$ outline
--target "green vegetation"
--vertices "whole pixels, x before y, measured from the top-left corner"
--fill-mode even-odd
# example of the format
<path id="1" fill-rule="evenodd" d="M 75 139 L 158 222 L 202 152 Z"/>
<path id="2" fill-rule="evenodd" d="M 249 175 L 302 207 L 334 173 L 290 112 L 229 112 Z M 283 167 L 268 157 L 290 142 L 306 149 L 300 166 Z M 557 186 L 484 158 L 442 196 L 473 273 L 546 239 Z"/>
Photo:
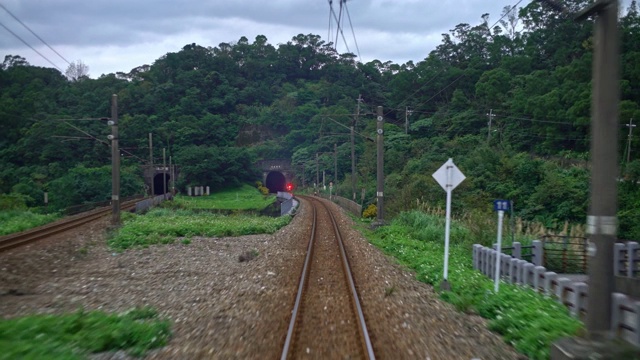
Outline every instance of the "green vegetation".
<path id="1" fill-rule="evenodd" d="M 140 67 L 95 78 L 68 79 L 56 69 L 32 66 L 19 55 L 7 55 L 0 66 L 0 194 L 23 195 L 28 207 L 43 207 L 43 192 L 49 192 L 50 207 L 57 208 L 110 199 L 110 147 L 93 140 L 66 141 L 61 139 L 89 134 L 103 140 L 111 130 L 103 121 L 64 122 L 58 119 L 102 118 L 110 115 L 111 94 L 118 94 L 120 145 L 127 150 L 122 159 L 122 197 L 143 191 L 140 165 L 148 158 L 147 133 L 154 133 L 155 160 L 159 160 L 162 147 L 179 167 L 176 187 L 183 194 L 188 186 L 232 187 L 260 179 L 255 161 L 269 159 L 291 159 L 298 185 L 316 178 L 316 164 L 333 182 L 336 194 L 351 194 L 351 151 L 347 130 L 337 124 L 356 126 L 357 189 L 365 189 L 364 209 L 376 200 L 376 145 L 364 139 L 375 135 L 375 106 L 383 106 L 385 117 L 385 218 L 390 218 L 421 203 L 444 207 L 444 195 L 430 175 L 451 157 L 467 177 L 456 191 L 457 212 L 472 209 L 488 214 L 493 198 L 514 200 L 517 216 L 549 226 L 585 223 L 589 190 L 590 97 L 592 91 L 593 21 L 577 22 L 536 0 L 519 9 L 505 8 L 502 14 L 478 14 L 477 22 L 455 24 L 455 18 L 435 49 L 425 49 L 423 60 L 398 64 L 383 59 L 360 63 L 354 54 L 338 53 L 317 34 L 292 34 L 291 40 L 273 45 L 262 35 L 221 44 L 189 44 Z M 640 119 L 640 14 L 635 0 L 620 15 L 620 130 L 632 119 Z M 623 159 L 619 184 L 619 238 L 640 239 L 640 182 L 639 136 L 633 136 L 629 155 L 626 136 L 619 136 L 617 159 Z M 591 0 L 562 0 L 571 12 L 587 7 Z M 361 95 L 359 120 L 354 123 L 353 114 Z M 337 174 L 334 174 L 334 145 L 337 153 Z M 494 114 L 489 128 L 488 113 Z"/>
<path id="2" fill-rule="evenodd" d="M 0 211 L 0 236 L 20 232 L 52 222 L 59 218 L 59 214 L 39 214 L 31 211 L 17 210 L 11 210 L 7 211 Z"/>
<path id="3" fill-rule="evenodd" d="M 120 314 L 108 314 L 98 311 L 85 312 L 81 310 L 71 314 L 61 315 L 34 315 L 12 319 L 0 319 L 0 359 L 55 359 L 66 360 L 87 358 L 88 354 L 111 351 L 124 350 L 134 356 L 143 356 L 148 350 L 165 345 L 170 335 L 169 321 L 158 319 L 156 311 L 149 308 L 139 308 Z"/>
<path id="4" fill-rule="evenodd" d="M 243 185 L 242 187 L 225 190 L 206 196 L 191 197 L 185 196 L 177 196 L 174 200 L 177 207 L 195 210 L 211 209 L 220 210 L 262 210 L 275 202 L 275 196 L 268 196 L 262 195 L 258 189 L 249 185 Z"/>
<path id="5" fill-rule="evenodd" d="M 503 335 L 505 340 L 532 359 L 549 359 L 550 344 L 558 338 L 578 334 L 583 328 L 582 323 L 570 315 L 565 307 L 554 300 L 534 292 L 528 288 L 502 283 L 498 294 L 493 292 L 493 282 L 477 271 L 473 271 L 471 250 L 473 242 L 472 233 L 461 223 L 453 221 L 451 227 L 449 268 L 448 279 L 452 291 L 440 293 L 441 298 L 451 303 L 461 311 L 476 313 L 490 320 L 489 328 Z M 444 218 L 413 211 L 400 214 L 389 226 L 381 227 L 374 231 L 364 231 L 371 242 L 388 254 L 395 257 L 403 264 L 416 271 L 418 279 L 438 288 L 443 275 L 444 235 Z"/>
<path id="6" fill-rule="evenodd" d="M 119 251 L 135 247 L 145 247 L 156 244 L 167 244 L 172 243 L 179 237 L 205 236 L 203 237 L 237 236 L 254 234 L 273 233 L 290 222 L 291 216 L 284 216 L 275 218 L 259 216 L 235 215 L 230 216 L 185 210 L 153 209 L 144 215 L 130 215 L 123 217 L 124 225 L 108 242 L 109 246 Z"/>

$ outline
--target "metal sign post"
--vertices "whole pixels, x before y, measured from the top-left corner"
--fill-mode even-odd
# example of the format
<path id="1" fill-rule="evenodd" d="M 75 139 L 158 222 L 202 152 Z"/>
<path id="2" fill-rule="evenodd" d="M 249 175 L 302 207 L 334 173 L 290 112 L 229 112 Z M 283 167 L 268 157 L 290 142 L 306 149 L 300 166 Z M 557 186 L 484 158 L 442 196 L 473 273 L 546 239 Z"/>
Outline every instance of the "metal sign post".
<path id="1" fill-rule="evenodd" d="M 458 186 L 466 177 L 464 175 L 456 166 L 451 158 L 447 162 L 440 167 L 437 171 L 432 174 L 433 177 L 446 192 L 446 214 L 445 237 L 444 271 L 443 276 L 443 281 L 441 284 L 441 290 L 451 290 L 448 281 L 448 268 L 449 246 L 450 228 L 451 206 L 451 194 L 454 188 Z"/>
<path id="2" fill-rule="evenodd" d="M 496 263 L 495 268 L 494 291 L 496 294 L 499 290 L 499 286 L 501 262 L 502 231 L 504 214 L 505 211 L 509 210 L 510 201 L 506 200 L 494 200 L 494 211 L 498 211 L 498 227 L 497 232 Z"/>

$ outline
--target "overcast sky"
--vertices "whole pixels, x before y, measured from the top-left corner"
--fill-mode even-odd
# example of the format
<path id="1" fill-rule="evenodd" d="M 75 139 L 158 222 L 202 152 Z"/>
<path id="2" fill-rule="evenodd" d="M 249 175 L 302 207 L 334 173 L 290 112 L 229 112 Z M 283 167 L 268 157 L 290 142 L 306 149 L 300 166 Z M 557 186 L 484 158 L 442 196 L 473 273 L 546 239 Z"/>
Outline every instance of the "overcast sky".
<path id="1" fill-rule="evenodd" d="M 184 45 L 194 43 L 211 48 L 223 42 L 233 43 L 245 35 L 252 43 L 257 35 L 265 35 L 271 45 L 285 43 L 298 34 L 316 34 L 327 40 L 329 33 L 329 0 L 186 0 L 165 2 L 154 0 L 0 0 L 1 4 L 70 62 L 80 60 L 89 66 L 90 77 L 95 78 L 107 73 L 128 72 L 139 65 L 150 64 L 166 53 L 179 51 Z M 348 0 L 347 7 L 363 63 L 375 59 L 402 64 L 410 60 L 417 62 L 423 60 L 441 41 L 441 35 L 460 23 L 479 24 L 483 13 L 489 13 L 491 26 L 499 19 L 504 6 L 517 4 L 518 0 Z M 64 71 L 69 64 L 40 41 L 0 6 L 0 62 L 7 54 L 23 56 L 32 65 L 54 67 L 50 63 L 4 28 L 8 28 Z M 344 23 L 344 34 L 351 52 L 357 53 L 348 17 Z M 341 38 L 338 42 L 338 52 L 346 52 L 344 43 Z M 333 8 L 338 16 L 339 0 L 334 0 Z M 522 0 L 518 7 L 526 6 L 531 0 Z M 333 41 L 335 41 L 336 20 L 333 20 Z"/>

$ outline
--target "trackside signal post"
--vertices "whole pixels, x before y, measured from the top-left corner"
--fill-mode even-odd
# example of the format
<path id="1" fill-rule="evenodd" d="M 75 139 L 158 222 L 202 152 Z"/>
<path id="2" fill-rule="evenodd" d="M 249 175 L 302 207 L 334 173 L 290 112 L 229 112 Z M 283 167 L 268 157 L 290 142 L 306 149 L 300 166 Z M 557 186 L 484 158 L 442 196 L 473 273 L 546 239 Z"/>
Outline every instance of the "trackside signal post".
<path id="1" fill-rule="evenodd" d="M 495 270 L 494 291 L 496 294 L 499 290 L 500 271 L 501 259 L 502 233 L 503 221 L 505 211 L 509 210 L 510 201 L 506 200 L 494 200 L 494 211 L 497 211 L 498 215 L 497 241 L 496 251 L 497 251 Z"/>

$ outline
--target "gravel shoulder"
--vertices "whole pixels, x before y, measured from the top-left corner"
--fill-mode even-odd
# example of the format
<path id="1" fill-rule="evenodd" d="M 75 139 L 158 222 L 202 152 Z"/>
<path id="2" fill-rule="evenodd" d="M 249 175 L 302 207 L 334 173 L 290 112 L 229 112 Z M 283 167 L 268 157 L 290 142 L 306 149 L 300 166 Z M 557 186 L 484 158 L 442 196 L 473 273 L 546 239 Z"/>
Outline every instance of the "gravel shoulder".
<path id="1" fill-rule="evenodd" d="M 271 235 L 258 235 L 229 238 L 192 238 L 188 246 L 178 241 L 173 244 L 115 253 L 106 248 L 105 219 L 26 247 L 0 253 L 0 317 L 7 318 L 37 313 L 62 313 L 80 309 L 119 312 L 138 306 L 150 305 L 172 321 L 172 337 L 168 345 L 147 355 L 146 359 L 255 358 L 279 358 L 310 232 L 310 212 L 303 202 L 299 212 L 288 226 Z M 340 212 L 337 218 L 347 249 L 372 339 L 378 359 L 524 359 L 487 328 L 484 319 L 457 312 L 452 306 L 441 301 L 431 287 L 415 280 L 415 276 L 367 242 L 353 227 L 352 220 L 332 204 Z M 97 354 L 93 359 L 128 359 L 124 353 Z"/>

